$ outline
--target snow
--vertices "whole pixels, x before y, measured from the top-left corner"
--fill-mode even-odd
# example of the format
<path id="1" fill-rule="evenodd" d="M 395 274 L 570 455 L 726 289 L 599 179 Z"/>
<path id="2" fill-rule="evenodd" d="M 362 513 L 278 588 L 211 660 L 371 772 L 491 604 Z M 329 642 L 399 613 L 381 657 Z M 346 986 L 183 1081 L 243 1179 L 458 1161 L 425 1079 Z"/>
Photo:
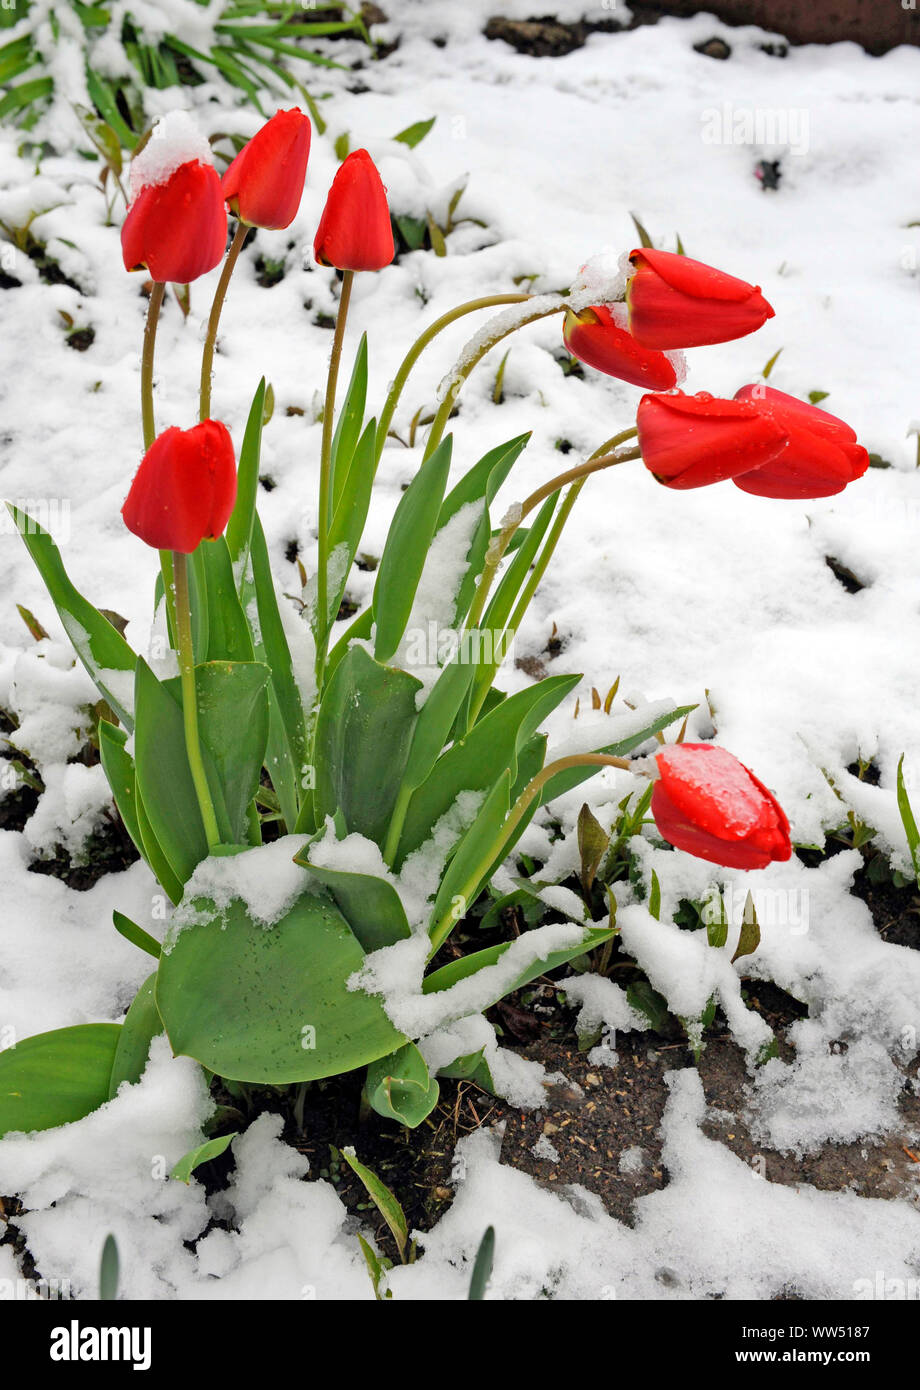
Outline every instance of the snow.
<path id="1" fill-rule="evenodd" d="M 303 868 L 292 860 L 307 842 L 302 836 L 286 835 L 276 840 L 232 856 L 210 857 L 198 864 L 186 885 L 182 901 L 172 915 L 164 947 L 168 954 L 180 933 L 212 917 L 214 911 L 223 915 L 235 900 L 243 904 L 249 917 L 264 929 L 269 929 L 282 919 L 309 885 L 309 879 Z"/>
<path id="2" fill-rule="evenodd" d="M 175 110 L 161 117 L 154 123 L 149 141 L 130 163 L 130 185 L 132 198 L 136 198 L 142 189 L 166 183 L 174 172 L 185 163 L 197 162 L 206 165 L 214 165 L 210 145 L 192 117 L 184 110 Z"/>
<path id="3" fill-rule="evenodd" d="M 693 705 L 688 740 L 718 740 L 777 793 L 798 844 L 819 844 L 854 811 L 904 874 L 911 866 L 894 790 L 899 757 L 916 811 L 920 802 L 915 656 L 920 638 L 915 380 L 902 366 L 919 358 L 916 99 L 920 53 L 907 47 L 870 59 L 854 45 L 792 48 L 782 62 L 760 51 L 764 32 L 701 17 L 595 36 L 566 58 L 532 60 L 480 35 L 492 2 L 405 4 L 389 25 L 401 48 L 360 75 L 370 91 L 350 93 L 347 73 L 323 72 L 329 135 L 315 138 L 302 208 L 288 232 L 264 234 L 242 256 L 224 308 L 213 403 L 239 445 L 253 391 L 263 371 L 275 390 L 276 412 L 265 430 L 259 503 L 280 594 L 301 592 L 290 543 L 312 569 L 321 424 L 316 407 L 330 340 L 314 320 L 335 310 L 334 277 L 313 267 L 309 245 L 337 164 L 331 140 L 344 131 L 378 158 L 398 214 L 443 216 L 452 190 L 468 179 L 458 213 L 485 221 L 452 232 L 446 258 L 415 252 L 379 275 L 356 277 L 344 355 L 370 334 L 369 414 L 376 411 L 411 339 L 457 302 L 525 283 L 548 308 L 566 286 L 596 303 L 622 294 L 622 256 L 636 245 L 634 209 L 663 250 L 675 246 L 762 287 L 777 313 L 755 337 L 687 353 L 688 389 L 731 395 L 782 348 L 769 383 L 803 398 L 816 390 L 885 462 L 839 496 L 807 504 L 755 500 L 728 484 L 679 495 L 657 485 L 638 460 L 590 479 L 517 638 L 514 654 L 585 678 L 547 723 L 552 758 L 622 740 L 676 704 Z M 453 1205 L 420 1240 L 419 1261 L 388 1274 L 395 1299 L 465 1299 L 471 1263 L 487 1223 L 498 1233 L 489 1298 L 681 1298 L 864 1297 L 877 1278 L 917 1280 L 920 1220 L 913 1203 L 774 1184 L 700 1131 L 706 1108 L 695 1069 L 672 1072 L 661 1162 L 669 1185 L 636 1201 L 632 1227 L 611 1218 L 588 1193 L 549 1192 L 499 1160 L 500 1135 L 481 1131 L 458 1144 Z M 749 876 L 671 852 L 648 826 L 637 855 L 642 884 L 617 888 L 623 946 L 689 1023 L 716 993 L 737 1042 L 757 1054 L 770 1031 L 742 997 L 743 977 L 775 982 L 809 1009 L 787 1033 L 794 1055 L 754 1069 L 736 1107 L 762 1145 L 803 1157 L 828 1142 L 873 1144 L 900 1132 L 897 1102 L 920 1032 L 920 957 L 884 939 L 852 887 L 863 858 L 847 850 L 811 869 L 796 858 Z M 119 202 L 109 227 L 93 167 L 68 150 L 82 77 L 65 45 L 55 74 L 63 95 L 44 129 L 58 153 L 18 152 L 19 134 L 0 129 L 0 221 L 43 240 L 78 286 L 44 284 L 34 263 L 0 234 L 0 269 L 22 283 L 0 293 L 0 474 L 4 496 L 36 501 L 78 589 L 127 617 L 130 643 L 165 668 L 162 614 L 152 623 L 156 557 L 125 532 L 118 513 L 140 456 L 139 349 L 146 303 L 119 260 Z M 165 1180 L 161 1172 L 202 1139 L 210 1107 L 194 1067 L 158 1041 L 144 1079 L 76 1126 L 0 1142 L 0 1192 L 20 1192 L 27 1214 L 18 1220 L 39 1269 L 93 1298 L 103 1235 L 117 1235 L 127 1297 L 372 1298 L 370 1283 L 345 1206 L 263 1114 L 234 1142 L 235 1176 L 222 1194 Z M 7 738 L 36 762 L 47 789 L 24 831 L 0 831 L 0 1040 L 123 1014 L 151 963 L 111 927 L 115 907 L 162 939 L 167 906 L 143 863 L 79 893 L 27 866 L 59 841 L 73 856 L 110 809 L 98 771 L 76 763 L 95 695 L 18 536 L 0 531 L 0 703 L 19 723 Z M 564 378 L 560 314 L 511 337 L 503 404 L 491 401 L 498 352 L 470 376 L 459 402 L 451 483 L 490 447 L 532 428 L 533 439 L 491 508 L 495 517 L 631 423 L 640 392 L 596 373 Z M 545 1098 L 542 1069 L 500 1045 L 481 1010 L 533 950 L 576 939 L 571 921 L 527 932 L 490 972 L 434 997 L 420 995 L 430 881 L 482 800 L 464 796 L 398 876 L 415 937 L 369 957 L 362 978 L 419 1037 L 428 1065 L 483 1048 L 499 1089 L 524 1108 Z M 148 97 L 166 119 L 138 163 L 144 177 L 163 177 L 172 160 L 204 156 L 209 132 L 255 133 L 258 118 L 215 82 Z M 241 895 L 268 928 L 310 879 L 291 862 L 300 836 L 200 869 L 189 895 Z M 219 271 L 192 286 L 190 318 L 165 304 L 157 353 L 158 424 L 193 422 L 202 332 Z M 632 773 L 610 768 L 553 803 L 561 834 L 536 817 L 519 844 L 561 875 L 578 865 L 575 819 L 584 800 L 607 828 L 622 798 L 645 784 Z M 616 1086 L 616 1034 L 647 1028 L 614 981 L 574 974 L 564 986 L 584 1034 L 604 1032 L 590 1058 Z M 417 410 L 430 415 L 458 357 L 496 329 L 488 314 L 448 328 L 416 367 L 392 424 L 404 441 Z M 422 462 L 424 429 L 412 449 L 390 439 L 359 553 L 379 558 L 394 506 Z M 443 621 L 448 569 L 461 565 L 468 536 L 458 518 L 420 592 L 418 619 Z M 723 949 L 672 925 L 678 904 L 721 893 L 731 926 Z M 130 3 L 145 32 L 193 22 L 205 48 L 214 6 Z M 740 141 L 744 111 L 801 112 L 786 147 Z M 295 605 L 280 601 L 305 699 L 312 693 L 312 638 Z M 751 887 L 762 935 L 755 953 L 731 963 Z M 392 134 L 433 113 L 438 122 L 414 152 L 392 143 Z M 256 282 L 257 253 L 285 258 L 286 278 L 269 290 Z M 764 193 L 751 171 L 758 158 L 782 158 L 781 188 Z M 129 71 L 112 32 L 94 48 L 99 71 Z M 85 354 L 67 348 L 61 310 L 97 335 Z M 692 47 L 718 33 L 732 45 L 731 60 L 715 64 Z M 375 572 L 353 568 L 348 597 L 369 603 Z M 559 18 L 610 17 L 604 6 L 555 3 Z M 26 605 L 52 636 L 35 644 L 15 610 Z M 825 563 L 831 555 L 866 586 L 848 594 Z M 511 693 L 531 679 L 509 659 L 500 682 Z M 878 786 L 846 772 L 857 759 L 876 763 Z M 589 704 L 621 676 L 610 716 Z M 646 910 L 652 871 L 661 883 L 660 921 Z M 564 651 L 552 660 L 545 649 L 554 623 Z M 131 694 L 119 672 L 106 675 L 120 700 Z M 528 18 L 534 6 L 514 0 L 502 12 Z M 17 1277 L 3 1246 L 0 1277 Z"/>

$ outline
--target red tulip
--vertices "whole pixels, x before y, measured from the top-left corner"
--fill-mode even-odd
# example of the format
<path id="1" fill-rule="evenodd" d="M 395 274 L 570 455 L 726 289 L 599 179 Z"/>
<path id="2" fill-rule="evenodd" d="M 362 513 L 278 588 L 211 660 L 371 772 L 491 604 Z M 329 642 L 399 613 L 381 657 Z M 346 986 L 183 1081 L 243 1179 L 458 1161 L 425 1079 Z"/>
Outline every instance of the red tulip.
<path id="1" fill-rule="evenodd" d="M 667 746 L 655 755 L 660 777 L 654 783 L 651 810 L 660 834 L 672 845 L 699 858 L 731 868 L 752 869 L 765 868 L 770 862 L 789 860 L 792 852 L 788 819 L 773 794 L 729 751 L 707 744 L 676 744 Z"/>
<path id="2" fill-rule="evenodd" d="M 663 485 L 678 489 L 696 488 L 732 478 L 768 463 L 783 450 L 787 438 L 784 425 L 753 402 L 713 398 L 705 392 L 691 396 L 676 393 L 643 396 L 637 412 L 638 441 L 644 464 Z"/>
<path id="3" fill-rule="evenodd" d="M 218 175 L 214 167 L 192 159 L 176 168 L 164 182 L 145 185 L 131 203 L 121 234 L 124 263 L 128 271 L 146 267 L 155 281 L 185 284 L 196 279 L 214 268 L 223 257 L 227 238 L 227 216 Z"/>
<path id="4" fill-rule="evenodd" d="M 221 184 L 223 196 L 233 213 L 246 224 L 272 229 L 287 228 L 296 216 L 302 196 L 311 142 L 310 120 L 298 109 L 277 112 L 244 147 L 225 172 Z"/>
<path id="5" fill-rule="evenodd" d="M 152 547 L 191 553 L 204 538 L 214 539 L 222 533 L 230 517 L 236 497 L 237 478 L 233 445 L 227 428 L 219 421 L 207 420 L 186 431 L 173 426 L 160 435 L 146 452 L 121 512 L 127 528 Z"/>
<path id="6" fill-rule="evenodd" d="M 386 193 L 377 169 L 366 150 L 359 149 L 349 154 L 338 170 L 328 195 L 315 238 L 314 251 L 319 264 L 353 271 L 382 269 L 392 261 L 395 250 Z"/>
<path id="7" fill-rule="evenodd" d="M 739 488 L 754 495 L 788 499 L 809 499 L 837 494 L 851 482 L 863 475 L 869 466 L 869 454 L 858 442 L 855 432 L 840 419 L 796 398 L 763 385 L 742 387 L 736 394 L 735 400 L 756 402 L 765 418 L 772 418 L 786 433 L 788 440 L 786 447 L 766 464 L 733 479 Z"/>
<path id="8" fill-rule="evenodd" d="M 566 313 L 563 334 L 565 345 L 573 355 L 593 368 L 634 385 L 658 391 L 667 391 L 676 385 L 677 377 L 674 365 L 664 353 L 640 346 L 627 329 L 619 324 L 608 306 L 601 305 L 586 309 L 577 314 L 570 310 Z"/>
<path id="9" fill-rule="evenodd" d="M 630 330 L 638 343 L 648 348 L 663 349 L 685 348 L 724 342 L 744 336 L 758 329 L 775 313 L 758 288 L 686 256 L 640 247 L 629 254 L 636 271 L 627 284 Z"/>

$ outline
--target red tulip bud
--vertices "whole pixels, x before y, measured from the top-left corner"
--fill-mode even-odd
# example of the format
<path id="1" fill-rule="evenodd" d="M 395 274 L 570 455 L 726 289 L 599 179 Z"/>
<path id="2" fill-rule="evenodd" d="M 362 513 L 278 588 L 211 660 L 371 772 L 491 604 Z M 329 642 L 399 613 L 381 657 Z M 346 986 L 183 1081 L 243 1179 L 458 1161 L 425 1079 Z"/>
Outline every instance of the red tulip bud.
<path id="1" fill-rule="evenodd" d="M 783 450 L 764 465 L 733 479 L 739 488 L 754 495 L 787 499 L 809 499 L 837 494 L 851 482 L 863 475 L 869 466 L 869 454 L 857 441 L 857 435 L 844 421 L 796 398 L 763 385 L 742 387 L 736 394 L 735 400 L 756 403 L 764 416 L 773 419 L 786 433 L 789 442 Z"/>
<path id="2" fill-rule="evenodd" d="M 311 142 L 310 120 L 298 109 L 277 112 L 244 147 L 225 172 L 221 184 L 223 196 L 233 213 L 247 224 L 272 229 L 287 228 L 296 216 L 302 196 Z"/>
<path id="3" fill-rule="evenodd" d="M 182 284 L 195 280 L 215 267 L 224 255 L 227 237 L 227 217 L 218 175 L 213 166 L 192 160 L 178 166 L 163 181 L 145 185 L 131 202 L 121 235 L 125 268 L 130 271 L 146 267 L 154 281 Z"/>
<path id="4" fill-rule="evenodd" d="M 315 257 L 320 264 L 353 271 L 382 269 L 392 261 L 395 250 L 386 193 L 376 167 L 366 150 L 359 149 L 348 155 L 335 176 L 319 224 L 314 244 Z"/>
<path id="5" fill-rule="evenodd" d="M 566 313 L 563 334 L 565 345 L 572 354 L 593 368 L 634 385 L 658 391 L 667 391 L 677 384 L 677 376 L 674 365 L 664 353 L 640 346 L 610 307 L 601 305 L 589 308 L 577 314 L 570 310 Z"/>
<path id="6" fill-rule="evenodd" d="M 686 256 L 640 247 L 629 254 L 636 271 L 626 286 L 630 330 L 638 343 L 648 348 L 665 349 L 683 348 L 724 342 L 744 336 L 758 329 L 775 313 L 758 288 Z"/>
<path id="7" fill-rule="evenodd" d="M 792 852 L 788 820 L 774 795 L 729 751 L 709 744 L 676 744 L 667 746 L 655 755 L 660 777 L 655 783 L 650 807 L 660 834 L 672 845 L 699 858 L 731 868 L 760 869 L 772 862 L 789 860 Z"/>
<path id="8" fill-rule="evenodd" d="M 222 533 L 231 515 L 236 497 L 237 478 L 233 445 L 227 428 L 219 421 L 207 420 L 186 431 L 173 427 L 161 434 L 146 452 L 121 512 L 127 528 L 151 547 L 191 553 L 204 538 L 214 539 Z"/>
<path id="9" fill-rule="evenodd" d="M 644 464 L 663 485 L 678 489 L 696 488 L 732 478 L 768 463 L 784 449 L 787 436 L 783 424 L 761 410 L 756 402 L 718 399 L 702 392 L 694 396 L 675 393 L 663 395 L 646 395 L 641 399 L 637 414 L 638 441 Z"/>

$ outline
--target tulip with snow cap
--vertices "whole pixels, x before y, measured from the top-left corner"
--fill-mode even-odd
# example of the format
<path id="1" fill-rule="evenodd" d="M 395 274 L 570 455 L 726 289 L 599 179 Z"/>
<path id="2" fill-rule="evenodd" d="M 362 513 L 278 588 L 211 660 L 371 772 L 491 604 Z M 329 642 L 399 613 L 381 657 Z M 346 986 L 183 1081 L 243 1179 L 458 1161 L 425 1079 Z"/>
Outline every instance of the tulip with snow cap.
<path id="1" fill-rule="evenodd" d="M 764 385 L 748 385 L 736 392 L 736 401 L 757 404 L 764 419 L 771 419 L 785 432 L 788 442 L 783 450 L 760 467 L 732 479 L 740 489 L 755 495 L 782 499 L 809 499 L 834 495 L 864 474 L 869 466 L 869 456 L 865 448 L 858 444 L 856 434 L 844 421 L 810 404 Z"/>
<path id="2" fill-rule="evenodd" d="M 783 424 L 760 409 L 757 402 L 719 399 L 702 392 L 692 396 L 676 392 L 672 394 L 649 394 L 641 399 L 637 414 L 638 439 L 644 464 L 663 485 L 676 489 L 687 489 L 705 486 L 731 478 L 766 464 L 779 455 L 785 446 L 787 437 Z"/>
<path id="3" fill-rule="evenodd" d="M 147 143 L 132 161 L 130 176 L 132 197 L 121 233 L 124 266 L 129 271 L 146 268 L 155 282 L 186 284 L 214 269 L 226 251 L 227 217 L 219 177 L 211 159 L 210 146 L 185 112 L 174 112 L 158 121 Z"/>
<path id="4" fill-rule="evenodd" d="M 287 228 L 296 216 L 302 197 L 311 142 L 311 125 L 306 115 L 296 109 L 279 110 L 242 149 L 227 169 L 221 182 L 223 195 L 231 211 L 247 225 L 273 229 Z"/>
<path id="5" fill-rule="evenodd" d="M 626 300 L 629 310 L 629 328 L 636 341 L 645 347 L 663 350 L 694 347 L 730 341 L 756 331 L 774 312 L 758 287 L 683 255 L 646 248 L 632 250 L 629 258 L 636 270 L 627 285 Z"/>
<path id="6" fill-rule="evenodd" d="M 214 539 L 224 531 L 236 501 L 237 479 L 233 444 L 225 426 L 219 421 L 207 420 L 186 431 L 173 427 L 160 434 L 145 454 L 121 512 L 127 528 L 151 547 L 188 554 L 195 550 L 203 539 Z"/>
<path id="7" fill-rule="evenodd" d="M 677 374 L 674 363 L 663 352 L 641 346 L 628 331 L 625 312 L 620 305 L 597 305 L 576 313 L 570 309 L 565 316 L 563 335 L 566 347 L 576 358 L 599 371 L 634 385 L 657 391 L 667 391 L 677 385 Z"/>
<path id="8" fill-rule="evenodd" d="M 345 271 L 377 271 L 391 264 L 395 251 L 386 192 L 375 164 L 366 150 L 358 149 L 347 156 L 339 169 L 331 186 L 315 237 L 314 250 L 318 263 Z"/>
<path id="9" fill-rule="evenodd" d="M 792 852 L 788 820 L 777 800 L 758 778 L 727 750 L 708 744 L 684 744 L 664 746 L 655 756 L 658 776 L 654 783 L 651 810 L 661 836 L 673 846 L 699 858 L 731 868 L 760 869 L 775 861 L 789 860 Z"/>

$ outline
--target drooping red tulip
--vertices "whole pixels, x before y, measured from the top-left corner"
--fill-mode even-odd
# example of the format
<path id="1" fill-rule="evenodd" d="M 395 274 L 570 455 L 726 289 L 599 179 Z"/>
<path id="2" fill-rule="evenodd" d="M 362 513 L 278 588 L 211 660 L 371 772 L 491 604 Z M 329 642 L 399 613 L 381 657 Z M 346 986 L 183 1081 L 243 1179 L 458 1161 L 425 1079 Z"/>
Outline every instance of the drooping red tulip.
<path id="1" fill-rule="evenodd" d="M 661 749 L 655 758 L 659 773 L 652 795 L 651 810 L 660 834 L 672 845 L 699 858 L 731 868 L 760 869 L 772 862 L 789 860 L 792 852 L 788 820 L 777 800 L 758 778 L 727 750 L 708 744 L 673 744 Z"/>
<path id="2" fill-rule="evenodd" d="M 788 443 L 780 453 L 760 467 L 733 478 L 739 488 L 754 495 L 785 499 L 809 499 L 834 495 L 865 473 L 869 465 L 869 453 L 858 443 L 856 434 L 844 421 L 808 403 L 764 385 L 742 387 L 736 394 L 735 400 L 756 403 L 764 416 L 772 419 L 786 432 Z"/>
<path id="3" fill-rule="evenodd" d="M 662 484 L 675 489 L 689 489 L 708 485 L 743 474 L 768 463 L 780 454 L 786 443 L 787 435 L 783 424 L 759 408 L 758 402 L 720 399 L 703 392 L 690 396 L 679 392 L 672 394 L 649 394 L 641 399 L 637 414 L 638 441 L 644 464 Z"/>
<path id="4" fill-rule="evenodd" d="M 395 251 L 386 192 L 374 163 L 366 150 L 358 149 L 347 156 L 338 171 L 331 186 L 315 237 L 314 250 L 317 261 L 323 265 L 354 271 L 382 269 L 392 261 Z"/>
<path id="5" fill-rule="evenodd" d="M 153 548 L 192 553 L 203 539 L 216 539 L 227 525 L 236 499 L 237 477 L 233 444 L 227 428 L 219 421 L 207 420 L 186 431 L 173 426 L 160 434 L 145 454 L 121 512 L 127 528 Z"/>
<path id="6" fill-rule="evenodd" d="M 146 268 L 155 281 L 182 284 L 191 282 L 214 268 L 223 257 L 227 238 L 227 216 L 218 174 L 213 166 L 192 160 L 178 166 L 164 181 L 145 185 L 131 203 L 121 233 L 124 264 L 127 271 Z"/>
<path id="7" fill-rule="evenodd" d="M 646 248 L 637 248 L 630 253 L 630 259 L 636 270 L 627 285 L 626 300 L 629 310 L 629 328 L 637 342 L 645 347 L 665 350 L 713 344 L 732 340 L 756 331 L 775 313 L 758 288 L 687 256 Z"/>
<path id="8" fill-rule="evenodd" d="M 221 183 L 223 196 L 232 212 L 246 224 L 271 229 L 287 228 L 296 216 L 302 197 L 311 142 L 311 126 L 308 117 L 296 109 L 279 110 L 243 148 L 224 173 Z"/>
<path id="9" fill-rule="evenodd" d="M 610 307 L 599 304 L 576 313 L 571 310 L 566 312 L 563 332 L 564 342 L 570 353 L 593 368 L 634 385 L 657 391 L 667 391 L 677 384 L 677 376 L 674 365 L 663 352 L 641 346 L 626 328 L 618 323 Z"/>

